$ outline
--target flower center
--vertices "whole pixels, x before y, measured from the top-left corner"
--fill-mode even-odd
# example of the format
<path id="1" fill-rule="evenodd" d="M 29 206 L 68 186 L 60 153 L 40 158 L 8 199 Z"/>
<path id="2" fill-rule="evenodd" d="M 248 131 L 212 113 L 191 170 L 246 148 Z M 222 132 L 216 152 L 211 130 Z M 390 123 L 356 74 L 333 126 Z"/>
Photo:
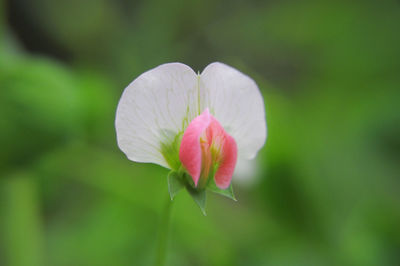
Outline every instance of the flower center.
<path id="1" fill-rule="evenodd" d="M 223 144 L 224 140 L 223 131 L 219 130 L 217 123 L 217 121 L 213 121 L 201 135 L 200 138 L 202 164 L 199 185 L 200 188 L 205 186 L 210 176 L 215 174 L 215 170 L 217 169 L 221 159 L 221 152 L 223 148 Z"/>
<path id="2" fill-rule="evenodd" d="M 194 182 L 195 186 L 201 189 L 208 185 L 209 177 L 214 177 L 216 184 L 224 188 L 229 186 L 230 182 L 236 162 L 237 156 L 237 149 L 235 140 L 229 135 L 225 131 L 218 121 L 209 113 L 208 108 L 204 112 L 193 120 L 186 129 L 182 138 L 179 157 L 182 164 L 186 170 L 191 176 Z"/>

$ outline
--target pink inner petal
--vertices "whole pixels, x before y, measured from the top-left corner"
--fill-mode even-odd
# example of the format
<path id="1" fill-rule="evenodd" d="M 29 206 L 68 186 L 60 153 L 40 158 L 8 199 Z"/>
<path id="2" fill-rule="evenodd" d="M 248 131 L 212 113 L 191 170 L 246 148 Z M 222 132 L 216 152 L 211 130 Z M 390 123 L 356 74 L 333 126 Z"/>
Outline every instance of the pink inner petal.
<path id="1" fill-rule="evenodd" d="M 183 165 L 193 179 L 195 186 L 197 186 L 200 180 L 200 185 L 204 186 L 207 182 L 210 170 L 215 164 L 218 168 L 214 176 L 216 185 L 223 190 L 229 187 L 237 160 L 237 146 L 235 140 L 229 135 L 225 131 L 218 121 L 210 114 L 208 108 L 204 112 L 193 120 L 186 129 L 182 138 L 179 157 Z"/>
<path id="2" fill-rule="evenodd" d="M 199 180 L 202 168 L 202 150 L 200 141 L 200 137 L 210 124 L 211 120 L 211 116 L 207 108 L 203 113 L 195 118 L 189 125 L 186 129 L 182 138 L 179 155 L 180 160 L 185 168 L 191 176 L 196 186 Z"/>
<path id="3" fill-rule="evenodd" d="M 237 159 L 237 146 L 235 140 L 231 136 L 224 132 L 225 136 L 224 137 L 224 141 L 222 151 L 221 160 L 217 171 L 215 175 L 215 182 L 217 186 L 221 189 L 225 189 L 229 187 L 234 171 Z"/>

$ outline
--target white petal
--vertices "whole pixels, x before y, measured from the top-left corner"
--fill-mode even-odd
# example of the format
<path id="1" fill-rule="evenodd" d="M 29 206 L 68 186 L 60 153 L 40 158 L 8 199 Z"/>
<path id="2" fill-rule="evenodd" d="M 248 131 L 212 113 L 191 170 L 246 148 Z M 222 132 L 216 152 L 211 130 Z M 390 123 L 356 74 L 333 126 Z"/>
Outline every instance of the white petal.
<path id="1" fill-rule="evenodd" d="M 170 137 L 184 130 L 188 123 L 199 113 L 198 98 L 199 91 L 198 86 L 199 78 L 191 68 L 183 64 L 177 63 L 169 63 L 157 67 L 144 73 L 137 78 L 125 89 L 118 105 L 116 116 L 116 128 L 118 144 L 120 148 L 127 156 L 130 160 L 140 162 L 149 162 L 156 163 L 165 167 L 169 167 L 161 152 L 161 142 Z"/>
<path id="2" fill-rule="evenodd" d="M 208 107 L 210 111 L 226 130 L 237 141 L 239 155 L 248 159 L 254 158 L 260 148 L 264 145 L 266 138 L 266 127 L 264 105 L 262 96 L 256 84 L 252 79 L 235 69 L 224 64 L 216 62 L 207 66 L 201 74 L 200 79 L 200 86 L 202 93 L 201 109 Z"/>

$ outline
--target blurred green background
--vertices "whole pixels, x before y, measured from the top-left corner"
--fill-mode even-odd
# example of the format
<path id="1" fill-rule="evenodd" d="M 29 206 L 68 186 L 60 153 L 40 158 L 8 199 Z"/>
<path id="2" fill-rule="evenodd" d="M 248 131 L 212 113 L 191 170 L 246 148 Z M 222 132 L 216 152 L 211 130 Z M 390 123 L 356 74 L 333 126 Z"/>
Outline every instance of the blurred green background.
<path id="1" fill-rule="evenodd" d="M 268 140 L 253 166 L 253 173 L 236 177 L 234 184 L 238 203 L 212 194 L 208 200 L 208 216 L 204 217 L 185 191 L 179 194 L 173 207 L 167 265 L 400 265 L 400 2 L 395 0 L 371 1 L 260 1 L 221 0 L 183 1 L 74 0 L 66 1 L 40 0 L 0 0 L 0 266 L 153 265 L 160 218 L 167 196 L 166 170 L 156 165 L 132 163 L 117 147 L 114 126 L 115 110 L 122 91 L 139 74 L 162 63 L 180 61 L 200 71 L 209 63 L 220 60 L 255 78 L 263 94 L 267 113 Z"/>

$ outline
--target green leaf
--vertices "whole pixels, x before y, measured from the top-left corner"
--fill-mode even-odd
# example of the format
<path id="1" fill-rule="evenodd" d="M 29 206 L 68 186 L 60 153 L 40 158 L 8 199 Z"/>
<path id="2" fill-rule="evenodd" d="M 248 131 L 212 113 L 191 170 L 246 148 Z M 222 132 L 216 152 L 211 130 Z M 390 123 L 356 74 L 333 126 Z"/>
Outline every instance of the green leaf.
<path id="1" fill-rule="evenodd" d="M 206 209 L 206 191 L 205 189 L 199 190 L 186 186 L 187 190 L 195 202 L 200 208 L 204 216 L 206 216 L 206 212 L 205 207 Z"/>
<path id="2" fill-rule="evenodd" d="M 234 194 L 233 189 L 232 182 L 230 185 L 227 189 L 221 189 L 217 187 L 214 181 L 208 183 L 207 189 L 208 189 L 213 192 L 224 196 L 229 198 L 235 201 L 237 201 L 237 200 Z"/>
<path id="3" fill-rule="evenodd" d="M 168 179 L 168 189 L 170 196 L 171 200 L 173 200 L 176 195 L 184 186 L 181 177 L 178 172 L 172 171 L 168 174 L 167 181 Z"/>

